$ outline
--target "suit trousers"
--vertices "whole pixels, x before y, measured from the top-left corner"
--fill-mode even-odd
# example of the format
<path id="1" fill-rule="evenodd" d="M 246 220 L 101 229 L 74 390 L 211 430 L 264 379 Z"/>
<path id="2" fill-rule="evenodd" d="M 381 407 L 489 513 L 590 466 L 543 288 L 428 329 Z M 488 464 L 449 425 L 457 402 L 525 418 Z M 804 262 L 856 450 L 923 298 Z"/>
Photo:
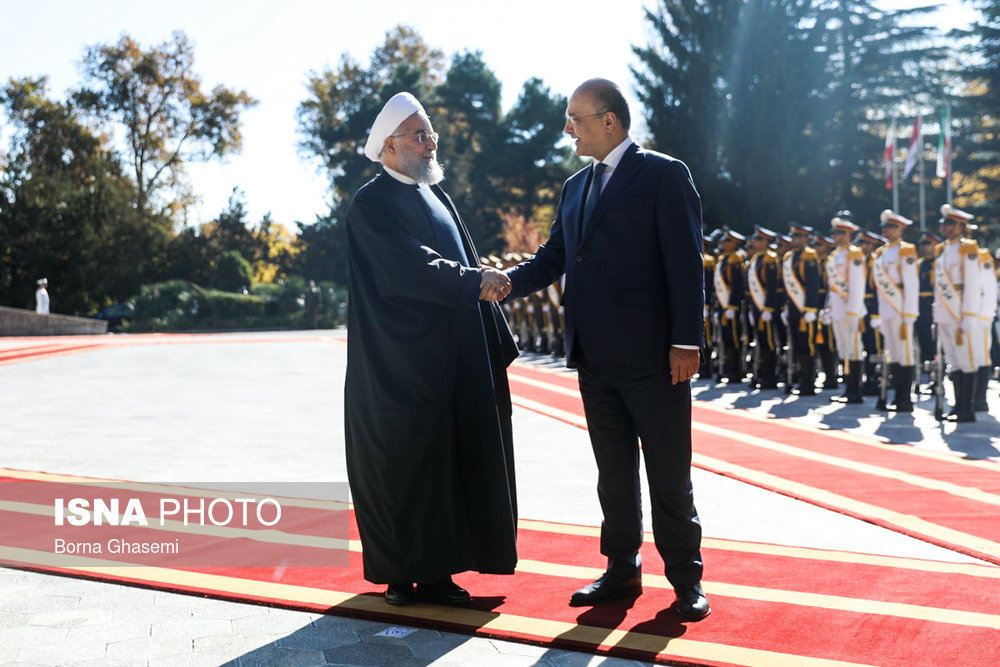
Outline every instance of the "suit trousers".
<path id="1" fill-rule="evenodd" d="M 598 494 L 602 510 L 601 551 L 613 564 L 617 561 L 633 562 L 643 540 L 642 510 L 639 465 L 640 440 L 651 498 L 653 532 L 656 546 L 664 562 L 666 578 L 675 586 L 700 581 L 703 569 L 701 551 L 701 525 L 694 505 L 691 478 L 691 398 L 690 381 L 672 385 L 668 370 L 634 377 L 615 378 L 588 370 L 584 359 L 579 368 L 580 385 L 592 446 L 598 469 Z"/>

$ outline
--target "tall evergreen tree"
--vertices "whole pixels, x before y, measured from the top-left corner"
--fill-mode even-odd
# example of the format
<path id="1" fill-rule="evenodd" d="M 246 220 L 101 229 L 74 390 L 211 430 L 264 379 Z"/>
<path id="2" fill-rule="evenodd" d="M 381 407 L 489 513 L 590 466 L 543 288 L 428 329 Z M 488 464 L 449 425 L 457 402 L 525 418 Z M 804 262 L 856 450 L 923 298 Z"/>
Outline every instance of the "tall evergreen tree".
<path id="1" fill-rule="evenodd" d="M 863 219 L 873 219 L 886 204 L 878 163 L 888 115 L 897 115 L 906 103 L 929 101 L 942 85 L 934 67 L 944 53 L 931 42 L 932 31 L 906 22 L 927 9 L 885 12 L 866 0 L 737 0 L 661 0 L 657 10 L 646 12 L 658 43 L 635 50 L 640 66 L 633 69 L 655 147 L 687 161 L 703 198 L 706 224 L 747 231 L 756 223 L 782 228 L 792 219 L 824 228 L 834 211 L 851 207 Z"/>

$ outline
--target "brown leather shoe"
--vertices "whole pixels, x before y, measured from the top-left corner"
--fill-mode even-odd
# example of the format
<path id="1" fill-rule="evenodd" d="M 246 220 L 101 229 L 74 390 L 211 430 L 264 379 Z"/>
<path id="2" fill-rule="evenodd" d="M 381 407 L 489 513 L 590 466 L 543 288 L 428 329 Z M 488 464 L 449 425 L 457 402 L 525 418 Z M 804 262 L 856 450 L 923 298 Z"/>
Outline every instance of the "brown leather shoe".
<path id="1" fill-rule="evenodd" d="M 701 620 L 710 614 L 711 610 L 708 599 L 699 583 L 685 584 L 675 587 L 675 591 L 677 596 L 676 609 L 677 613 L 682 617 L 689 620 Z"/>
<path id="2" fill-rule="evenodd" d="M 580 606 L 591 605 L 624 597 L 637 596 L 642 593 L 641 574 L 641 567 L 634 570 L 622 572 L 610 570 L 606 572 L 594 582 L 574 592 L 570 600 L 570 606 Z"/>

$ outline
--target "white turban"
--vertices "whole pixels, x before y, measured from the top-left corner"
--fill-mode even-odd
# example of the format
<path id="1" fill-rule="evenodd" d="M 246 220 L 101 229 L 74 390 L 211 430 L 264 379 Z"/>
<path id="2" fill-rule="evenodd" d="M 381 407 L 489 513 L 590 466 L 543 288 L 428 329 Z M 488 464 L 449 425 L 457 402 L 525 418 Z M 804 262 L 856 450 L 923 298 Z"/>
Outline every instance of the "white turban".
<path id="1" fill-rule="evenodd" d="M 421 104 L 413 95 L 407 92 L 401 92 L 390 98 L 376 118 L 374 122 L 365 146 L 365 154 L 372 162 L 380 162 L 380 156 L 386 140 L 405 120 L 415 113 L 425 113 Z"/>

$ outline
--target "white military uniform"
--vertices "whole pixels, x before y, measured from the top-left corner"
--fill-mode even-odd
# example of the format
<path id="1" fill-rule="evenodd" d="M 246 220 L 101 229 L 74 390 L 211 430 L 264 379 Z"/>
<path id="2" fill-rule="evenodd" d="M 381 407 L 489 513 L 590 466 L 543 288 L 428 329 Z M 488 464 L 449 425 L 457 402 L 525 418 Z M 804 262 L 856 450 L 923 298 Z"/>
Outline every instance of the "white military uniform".
<path id="1" fill-rule="evenodd" d="M 856 246 L 851 245 L 844 248 L 835 248 L 827 258 L 826 267 L 828 290 L 827 301 L 825 307 L 831 323 L 839 357 L 845 361 L 862 361 L 864 357 L 860 328 L 866 311 L 864 300 L 866 285 L 864 258 L 862 250 Z"/>
<path id="2" fill-rule="evenodd" d="M 36 308 L 36 313 L 47 314 L 50 312 L 50 299 L 46 287 L 46 283 L 40 282 L 35 294 Z"/>
<path id="3" fill-rule="evenodd" d="M 977 359 L 973 349 L 976 336 L 980 329 L 981 282 L 983 273 L 981 269 L 977 242 L 967 239 L 953 239 L 942 243 L 937 247 L 934 271 L 935 297 L 934 308 L 934 321 L 938 326 L 938 334 L 948 362 L 957 370 L 974 374 L 977 368 Z"/>
<path id="4" fill-rule="evenodd" d="M 992 340 L 991 336 L 994 319 L 997 313 L 998 287 L 996 269 L 993 258 L 987 248 L 979 248 L 979 254 L 980 266 L 982 274 L 981 289 L 981 300 L 979 313 L 982 332 L 978 335 L 977 342 L 974 347 L 974 356 L 978 362 L 978 367 L 991 366 L 990 351 Z"/>
<path id="5" fill-rule="evenodd" d="M 873 254 L 872 273 L 878 297 L 880 325 L 885 352 L 889 361 L 908 366 L 915 365 L 914 343 L 914 324 L 919 313 L 919 282 L 916 245 L 900 241 L 879 247 Z"/>

